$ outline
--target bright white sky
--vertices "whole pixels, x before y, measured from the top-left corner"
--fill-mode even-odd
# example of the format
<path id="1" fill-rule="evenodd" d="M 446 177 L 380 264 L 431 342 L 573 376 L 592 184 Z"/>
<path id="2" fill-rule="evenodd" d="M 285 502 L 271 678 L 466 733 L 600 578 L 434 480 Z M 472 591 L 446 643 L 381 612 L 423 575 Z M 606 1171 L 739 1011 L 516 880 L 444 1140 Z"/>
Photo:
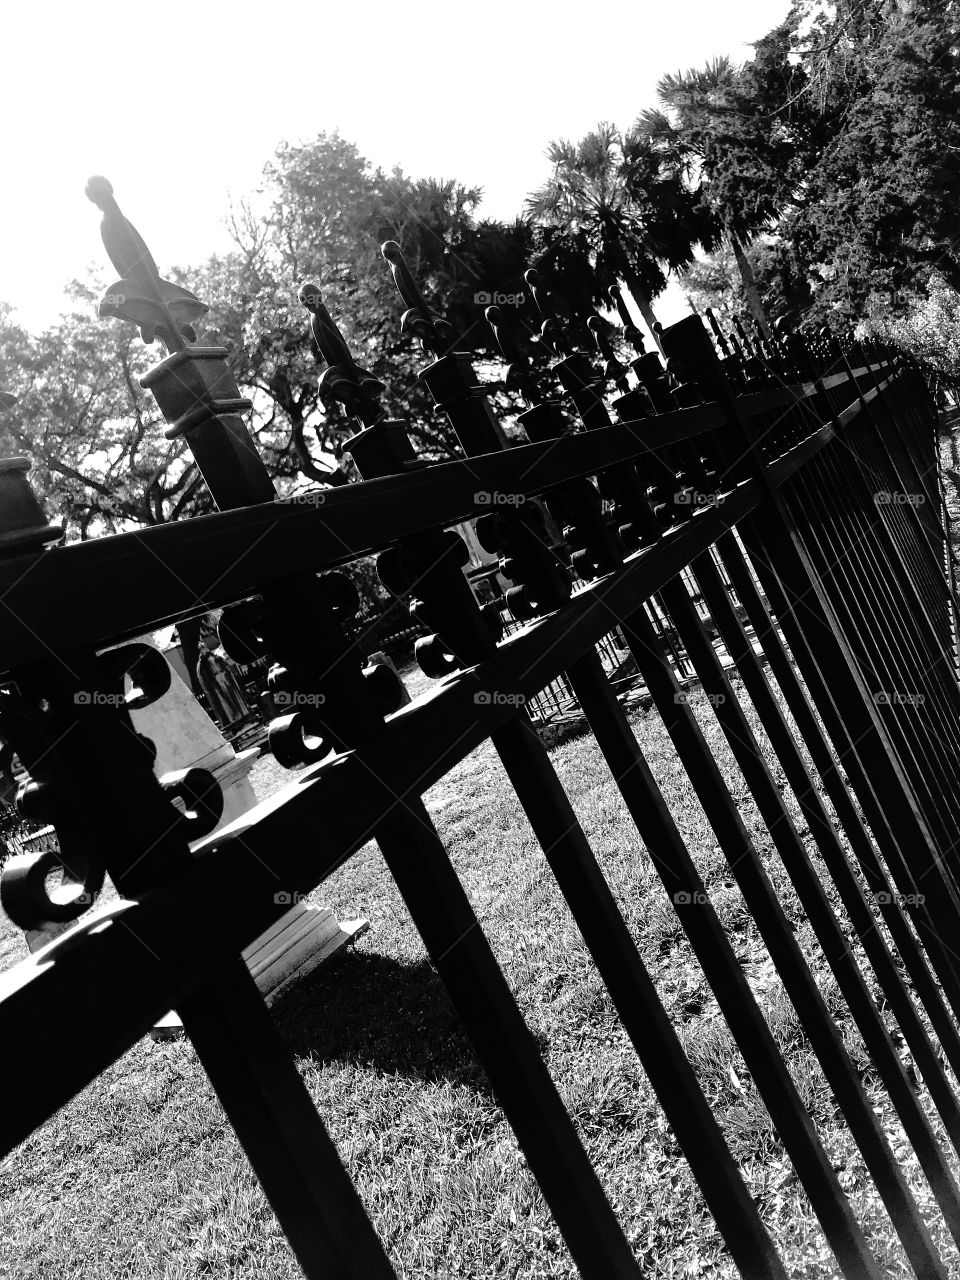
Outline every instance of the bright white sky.
<path id="1" fill-rule="evenodd" d="M 654 100 L 658 76 L 725 53 L 740 61 L 750 56 L 749 45 L 785 16 L 789 0 L 611 0 L 591 6 L 565 0 L 549 5 L 503 0 L 329 4 L 316 0 L 170 6 L 69 0 L 21 4 L 6 0 L 2 21 L 4 57 L 0 96 L 6 192 L 0 208 L 0 298 L 16 306 L 19 320 L 32 329 L 53 321 L 62 306 L 62 286 L 92 262 L 104 265 L 97 212 L 82 193 L 88 175 L 101 172 L 111 179 L 121 206 L 146 239 L 161 269 L 198 262 L 227 243 L 222 221 L 230 199 L 255 189 L 263 165 L 280 139 L 298 141 L 335 127 L 377 165 L 400 165 L 411 177 L 450 177 L 485 189 L 482 213 L 508 219 L 520 212 L 525 195 L 549 175 L 544 150 L 553 137 L 579 138 L 601 119 L 625 125 Z M 673 289 L 660 317 L 669 323 L 686 311 L 678 290 Z"/>

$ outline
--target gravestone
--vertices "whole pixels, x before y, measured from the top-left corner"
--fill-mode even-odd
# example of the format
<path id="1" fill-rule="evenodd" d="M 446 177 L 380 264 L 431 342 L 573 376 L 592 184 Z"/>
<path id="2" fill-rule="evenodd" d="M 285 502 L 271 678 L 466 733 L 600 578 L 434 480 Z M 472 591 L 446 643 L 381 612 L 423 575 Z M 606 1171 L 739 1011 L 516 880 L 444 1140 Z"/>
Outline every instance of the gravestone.
<path id="1" fill-rule="evenodd" d="M 149 704 L 129 711 L 135 731 L 152 741 L 156 748 L 155 771 L 158 776 L 192 767 L 207 770 L 218 781 L 224 797 L 224 811 L 215 831 L 233 821 L 258 803 L 249 775 L 261 751 L 257 746 L 237 754 L 150 635 L 132 643 L 150 646 L 169 669 L 169 687 Z M 370 927 L 365 919 L 339 923 L 328 908 L 315 907 L 298 896 L 288 911 L 241 954 L 268 1005 L 306 975 Z M 29 951 L 36 952 L 72 927 L 73 921 L 25 933 Z M 182 1023 L 173 1011 L 160 1020 L 150 1033 L 156 1041 L 182 1034 Z"/>

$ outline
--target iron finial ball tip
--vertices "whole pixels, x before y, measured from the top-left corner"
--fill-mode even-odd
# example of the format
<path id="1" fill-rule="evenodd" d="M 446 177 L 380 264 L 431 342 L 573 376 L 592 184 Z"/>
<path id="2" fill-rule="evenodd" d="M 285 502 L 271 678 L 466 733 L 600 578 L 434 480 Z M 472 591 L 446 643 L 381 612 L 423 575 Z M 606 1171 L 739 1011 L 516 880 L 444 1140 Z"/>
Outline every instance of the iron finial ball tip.
<path id="1" fill-rule="evenodd" d="M 531 287 L 535 287 L 539 282 L 539 271 L 535 268 L 530 268 L 524 272 L 524 279 Z"/>
<path id="2" fill-rule="evenodd" d="M 491 305 L 485 309 L 484 314 L 486 320 L 492 324 L 498 324 L 502 319 L 502 312 L 499 306 Z"/>
<path id="3" fill-rule="evenodd" d="M 389 262 L 395 262 L 401 259 L 402 255 L 401 247 L 397 241 L 393 240 L 387 240 L 381 246 L 381 255 Z"/>
<path id="4" fill-rule="evenodd" d="M 90 201 L 103 210 L 105 204 L 113 198 L 113 187 L 107 178 L 101 175 L 93 175 L 88 180 L 85 189 L 85 193 Z"/>
<path id="5" fill-rule="evenodd" d="M 298 298 L 303 306 L 312 311 L 318 306 L 322 304 L 322 295 L 319 287 L 316 283 L 308 282 L 302 285 L 298 291 Z"/>

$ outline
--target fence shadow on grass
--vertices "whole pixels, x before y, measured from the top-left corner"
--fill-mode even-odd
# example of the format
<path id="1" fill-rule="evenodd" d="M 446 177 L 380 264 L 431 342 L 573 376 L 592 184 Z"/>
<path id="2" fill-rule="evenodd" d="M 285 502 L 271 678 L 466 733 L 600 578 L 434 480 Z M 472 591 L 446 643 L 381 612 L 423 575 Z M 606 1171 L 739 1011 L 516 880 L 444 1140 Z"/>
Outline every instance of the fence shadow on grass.
<path id="1" fill-rule="evenodd" d="M 340 956 L 335 964 L 316 969 L 276 1003 L 274 1010 L 283 1039 L 296 1056 L 324 1062 L 345 1062 L 382 1072 L 431 1081 L 447 1080 L 489 1095 L 491 1088 L 443 986 L 428 960 L 405 965 L 387 956 L 351 951 Z"/>

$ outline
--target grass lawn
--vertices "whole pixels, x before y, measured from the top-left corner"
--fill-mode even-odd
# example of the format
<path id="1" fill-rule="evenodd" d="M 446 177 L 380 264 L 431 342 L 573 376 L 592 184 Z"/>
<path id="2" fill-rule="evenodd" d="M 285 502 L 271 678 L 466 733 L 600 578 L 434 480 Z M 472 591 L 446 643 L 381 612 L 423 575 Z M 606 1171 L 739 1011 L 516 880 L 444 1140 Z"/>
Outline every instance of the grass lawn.
<path id="1" fill-rule="evenodd" d="M 573 1266 L 376 849 L 368 845 L 312 896 L 342 918 L 365 915 L 372 927 L 351 952 L 313 974 L 276 1006 L 277 1021 L 395 1265 L 402 1277 L 572 1277 Z M 290 1280 L 300 1273 L 188 1042 L 140 1043 L 0 1165 L 0 1275 L 47 1280 L 203 1277 Z M 491 747 L 486 743 L 425 797 L 489 938 L 648 1277 L 724 1277 L 736 1274 Z M 552 757 L 769 1228 L 796 1277 L 830 1277 L 839 1274 L 697 964 L 589 735 L 554 745 Z M 656 712 L 633 709 L 634 726 L 841 1179 L 887 1275 L 911 1275 L 881 1206 Z M 952 1275 L 960 1275 L 960 1261 L 856 1035 L 708 706 L 697 694 L 694 704 L 837 1020 Z M 7 922 L 0 924 L 0 956 L 12 964 L 23 950 Z M 269 761 L 258 782 L 269 789 L 281 772 Z"/>

